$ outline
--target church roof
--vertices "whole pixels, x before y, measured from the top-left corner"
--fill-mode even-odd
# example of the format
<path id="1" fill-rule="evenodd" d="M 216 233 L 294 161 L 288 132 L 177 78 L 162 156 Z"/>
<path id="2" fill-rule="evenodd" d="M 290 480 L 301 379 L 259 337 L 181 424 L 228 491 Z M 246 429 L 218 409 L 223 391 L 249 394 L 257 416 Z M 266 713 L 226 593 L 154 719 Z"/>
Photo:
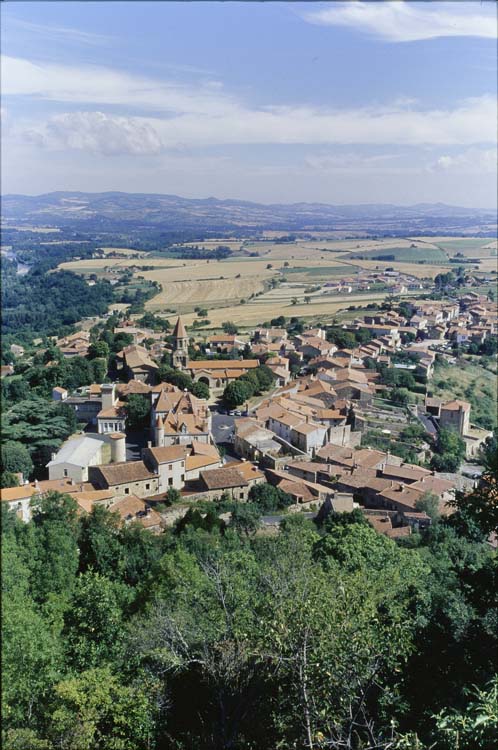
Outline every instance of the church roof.
<path id="1" fill-rule="evenodd" d="M 188 336 L 184 325 L 182 320 L 180 316 L 179 316 L 176 323 L 173 333 L 173 337 L 178 338 L 188 338 Z"/>

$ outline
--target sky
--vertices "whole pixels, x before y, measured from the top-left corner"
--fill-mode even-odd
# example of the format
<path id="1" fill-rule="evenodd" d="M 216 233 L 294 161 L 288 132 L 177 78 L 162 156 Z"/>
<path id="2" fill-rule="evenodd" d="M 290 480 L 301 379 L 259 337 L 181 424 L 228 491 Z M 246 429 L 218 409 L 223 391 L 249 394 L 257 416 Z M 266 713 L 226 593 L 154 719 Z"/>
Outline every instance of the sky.
<path id="1" fill-rule="evenodd" d="M 420 2 L 380 0 L 336 2 L 42 2 L 5 2 L 1 4 L 2 193 L 38 194 L 58 190 L 147 192 L 199 197 L 234 198 L 266 203 L 318 202 L 336 204 L 442 202 L 461 206 L 495 208 L 497 200 L 497 7 L 495 1 Z"/>

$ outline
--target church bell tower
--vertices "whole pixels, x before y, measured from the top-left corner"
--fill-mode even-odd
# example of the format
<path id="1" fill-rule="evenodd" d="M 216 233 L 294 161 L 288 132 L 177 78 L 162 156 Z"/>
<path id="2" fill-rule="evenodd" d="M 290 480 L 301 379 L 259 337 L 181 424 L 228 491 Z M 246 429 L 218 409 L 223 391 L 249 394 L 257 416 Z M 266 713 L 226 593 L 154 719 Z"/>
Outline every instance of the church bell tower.
<path id="1" fill-rule="evenodd" d="M 173 333 L 173 352 L 172 359 L 173 367 L 181 370 L 185 368 L 188 360 L 188 352 L 189 338 L 187 334 L 186 329 L 182 321 L 179 315 Z"/>

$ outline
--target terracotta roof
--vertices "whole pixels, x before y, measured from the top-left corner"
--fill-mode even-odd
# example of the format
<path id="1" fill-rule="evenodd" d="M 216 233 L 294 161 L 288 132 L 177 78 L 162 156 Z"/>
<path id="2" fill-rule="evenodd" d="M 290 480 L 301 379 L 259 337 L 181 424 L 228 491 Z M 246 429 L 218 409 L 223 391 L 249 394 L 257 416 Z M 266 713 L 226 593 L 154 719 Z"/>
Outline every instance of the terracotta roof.
<path id="1" fill-rule="evenodd" d="M 288 479 L 282 479 L 278 484 L 278 488 L 290 495 L 305 502 L 316 500 L 316 498 L 305 484 L 297 479 L 295 481 Z"/>
<path id="2" fill-rule="evenodd" d="M 185 460 L 185 459 L 189 452 L 187 447 L 183 445 L 173 445 L 169 446 L 145 448 L 144 455 L 151 455 L 158 464 L 173 462 L 179 460 Z"/>
<path id="3" fill-rule="evenodd" d="M 382 475 L 387 478 L 392 478 L 398 480 L 411 480 L 414 482 L 431 475 L 431 472 L 427 469 L 414 465 L 408 464 L 404 464 L 400 466 L 395 466 L 386 464 L 382 471 Z"/>
<path id="4" fill-rule="evenodd" d="M 39 494 L 39 490 L 35 489 L 32 485 L 24 485 L 19 487 L 4 488 L 0 489 L 0 502 L 7 502 L 19 501 L 31 498 L 34 494 Z"/>
<path id="5" fill-rule="evenodd" d="M 147 394 L 151 392 L 152 388 L 148 385 L 138 380 L 131 380 L 125 384 L 118 384 L 116 388 L 119 394 L 123 396 L 127 396 L 133 394 Z"/>
<path id="6" fill-rule="evenodd" d="M 148 470 L 143 461 L 135 461 L 133 462 L 124 462 L 92 467 L 92 468 L 100 473 L 109 486 L 123 484 L 135 481 L 139 481 L 154 478 L 156 475 Z"/>
<path id="7" fill-rule="evenodd" d="M 248 483 L 239 470 L 230 468 L 220 468 L 207 471 L 201 472 L 201 477 L 204 483 L 209 490 L 223 489 L 227 489 L 232 487 L 247 486 Z"/>
<path id="8" fill-rule="evenodd" d="M 190 360 L 187 362 L 186 369 L 195 370 L 223 370 L 230 366 L 240 368 L 249 369 L 260 366 L 259 360 L 255 359 L 243 360 Z"/>
<path id="9" fill-rule="evenodd" d="M 149 508 L 143 500 L 134 495 L 129 496 L 118 500 L 109 507 L 110 512 L 118 513 L 122 521 L 137 521 L 146 528 L 160 526 L 161 522 L 161 516 L 155 511 Z"/>
<path id="10" fill-rule="evenodd" d="M 216 457 L 220 457 L 216 446 L 209 443 L 205 443 L 197 440 L 192 440 L 191 445 L 192 451 L 194 455 L 202 455 Z"/>
<path id="11" fill-rule="evenodd" d="M 121 401 L 117 401 L 114 406 L 104 410 L 99 411 L 97 415 L 97 419 L 101 419 L 118 418 L 123 419 L 126 417 L 126 413 L 124 409 L 125 404 Z"/>
<path id="12" fill-rule="evenodd" d="M 208 455 L 192 455 L 187 456 L 185 460 L 185 466 L 187 471 L 191 471 L 197 469 L 203 468 L 204 467 L 213 466 L 220 463 L 220 459 L 219 456 L 216 457 Z"/>
<path id="13" fill-rule="evenodd" d="M 259 470 L 254 464 L 249 461 L 242 461 L 237 463 L 233 462 L 230 465 L 231 468 L 236 468 L 244 478 L 248 481 L 260 478 L 264 478 L 264 473 Z"/>
<path id="14" fill-rule="evenodd" d="M 441 405 L 441 409 L 443 410 L 460 411 L 458 410 L 470 411 L 471 406 L 469 402 L 462 401 L 458 400 L 454 400 Z"/>

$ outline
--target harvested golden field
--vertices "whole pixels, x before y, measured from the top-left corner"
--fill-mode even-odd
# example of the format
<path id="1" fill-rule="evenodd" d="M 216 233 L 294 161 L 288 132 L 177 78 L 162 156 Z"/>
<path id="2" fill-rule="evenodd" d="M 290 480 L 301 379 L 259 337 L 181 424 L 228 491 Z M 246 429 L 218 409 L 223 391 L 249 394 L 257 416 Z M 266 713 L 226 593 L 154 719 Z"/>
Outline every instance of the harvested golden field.
<path id="1" fill-rule="evenodd" d="M 163 290 L 157 295 L 146 303 L 146 309 L 159 312 L 163 307 L 174 306 L 180 310 L 182 306 L 191 306 L 197 304 L 209 307 L 210 303 L 219 304 L 229 300 L 233 301 L 248 297 L 264 289 L 264 276 L 249 276 L 238 279 L 232 278 L 201 280 L 197 279 L 163 282 Z"/>
<path id="2" fill-rule="evenodd" d="M 209 310 L 210 327 L 215 328 L 220 327 L 224 321 L 232 321 L 243 326 L 252 326 L 280 315 L 288 317 L 297 316 L 304 318 L 319 318 L 323 323 L 328 317 L 332 317 L 336 312 L 350 305 L 356 305 L 365 304 L 370 301 L 381 301 L 387 296 L 383 293 L 373 293 L 369 295 L 352 295 L 331 297 L 329 301 L 323 301 L 323 297 L 314 299 L 310 304 L 300 303 L 293 305 L 290 300 L 272 300 L 262 296 L 243 305 L 237 305 Z M 195 314 L 182 315 L 187 325 L 191 325 L 194 320 L 198 319 Z"/>
<path id="3" fill-rule="evenodd" d="M 136 267 L 150 266 L 167 267 L 186 266 L 192 264 L 197 264 L 208 261 L 185 260 L 172 258 L 164 259 L 155 259 L 145 256 L 145 258 L 137 259 L 121 258 L 123 259 L 87 259 L 76 261 L 70 261 L 59 264 L 58 268 L 83 274 L 88 273 L 104 273 L 106 268 L 114 268 L 119 267 L 125 269 L 131 266 Z"/>

